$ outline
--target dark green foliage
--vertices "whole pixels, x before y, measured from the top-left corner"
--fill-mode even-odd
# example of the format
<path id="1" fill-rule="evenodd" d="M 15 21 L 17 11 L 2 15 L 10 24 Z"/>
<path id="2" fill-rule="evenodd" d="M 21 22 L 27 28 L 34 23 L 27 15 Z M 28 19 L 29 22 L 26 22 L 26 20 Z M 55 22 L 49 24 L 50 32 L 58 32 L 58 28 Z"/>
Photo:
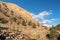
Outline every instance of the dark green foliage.
<path id="1" fill-rule="evenodd" d="M 18 17 L 20 23 L 21 22 L 22 24 L 22 20 L 23 21 L 25 20 L 21 17 Z"/>
<path id="2" fill-rule="evenodd" d="M 33 22 L 32 28 L 36 28 L 36 24 L 34 23 Z"/>
<path id="3" fill-rule="evenodd" d="M 2 18 L 0 18 L 0 23 L 4 23 L 2 24 L 8 23 L 8 21 Z"/>
<path id="4" fill-rule="evenodd" d="M 26 21 L 24 19 L 22 22 L 23 27 L 24 26 L 26 26 Z"/>
<path id="5" fill-rule="evenodd" d="M 55 28 L 53 25 L 52 28 L 50 28 L 49 32 L 50 30 L 50 34 L 47 34 L 46 37 L 50 40 L 60 40 L 60 36 L 58 32 L 56 31 L 60 30 L 60 24 L 56 25 Z"/>
<path id="6" fill-rule="evenodd" d="M 58 29 L 54 28 L 52 29 L 51 29 L 50 33 L 50 37 L 55 38 L 58 36 L 57 31 L 57 30 Z"/>
<path id="7" fill-rule="evenodd" d="M 25 20 L 21 17 L 18 17 L 18 22 L 17 23 L 18 25 L 24 21 Z"/>
<path id="8" fill-rule="evenodd" d="M 12 19 L 15 23 L 17 19 L 16 18 L 16 17 L 13 17 Z"/>
<path id="9" fill-rule="evenodd" d="M 30 26 L 32 26 L 32 22 L 30 20 L 28 24 Z"/>
<path id="10" fill-rule="evenodd" d="M 59 24 L 55 26 L 57 29 L 58 30 L 60 30 L 60 24 Z"/>
<path id="11" fill-rule="evenodd" d="M 36 28 L 36 24 L 31 22 L 30 20 L 28 24 L 30 26 L 32 26 L 32 28 Z"/>
<path id="12" fill-rule="evenodd" d="M 45 36 L 49 38 L 49 40 L 57 40 L 58 35 L 57 30 L 57 28 L 53 27 L 50 29 L 50 34 L 48 34 Z"/>
<path id="13" fill-rule="evenodd" d="M 50 38 L 50 34 L 47 34 L 46 37 L 49 38 Z"/>

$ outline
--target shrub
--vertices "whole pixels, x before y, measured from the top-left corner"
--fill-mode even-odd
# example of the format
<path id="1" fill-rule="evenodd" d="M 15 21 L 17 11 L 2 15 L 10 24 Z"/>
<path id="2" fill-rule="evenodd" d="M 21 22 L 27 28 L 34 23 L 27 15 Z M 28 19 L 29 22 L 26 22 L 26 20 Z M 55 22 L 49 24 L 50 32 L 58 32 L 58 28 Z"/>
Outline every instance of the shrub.
<path id="1" fill-rule="evenodd" d="M 13 15 L 13 13 L 15 12 L 11 11 L 11 15 Z"/>
<path id="2" fill-rule="evenodd" d="M 34 23 L 33 22 L 32 28 L 36 28 L 36 24 Z"/>
<path id="3" fill-rule="evenodd" d="M 40 24 L 38 22 L 37 24 L 38 28 Z"/>
<path id="4" fill-rule="evenodd" d="M 18 25 L 23 22 L 24 19 L 22 17 L 18 17 L 18 22 L 17 23 Z"/>
<path id="5" fill-rule="evenodd" d="M 5 27 L 0 26 L 0 30 L 7 30 L 9 28 Z"/>
<path id="6" fill-rule="evenodd" d="M 55 26 L 57 29 L 58 30 L 60 30 L 60 24 L 59 24 Z"/>
<path id="7" fill-rule="evenodd" d="M 30 26 L 32 26 L 32 28 L 36 28 L 36 24 L 31 22 L 30 20 L 28 24 Z"/>
<path id="8" fill-rule="evenodd" d="M 8 7 L 4 7 L 5 11 L 8 11 L 9 10 Z"/>
<path id="9" fill-rule="evenodd" d="M 17 17 L 20 19 L 22 19 L 22 17 Z"/>
<path id="10" fill-rule="evenodd" d="M 3 6 L 7 7 L 7 6 L 4 2 L 3 4 L 2 2 Z"/>
<path id="11" fill-rule="evenodd" d="M 2 9 L 0 7 L 0 12 L 2 12 Z"/>
<path id="12" fill-rule="evenodd" d="M 50 38 L 50 34 L 48 34 L 45 36 L 49 39 Z"/>
<path id="13" fill-rule="evenodd" d="M 4 23 L 2 24 L 8 23 L 8 21 L 2 18 L 0 18 L 0 23 Z"/>
<path id="14" fill-rule="evenodd" d="M 36 28 L 36 24 L 31 22 L 30 20 L 28 24 L 30 26 L 32 26 L 32 28 Z"/>
<path id="15" fill-rule="evenodd" d="M 12 19 L 15 23 L 17 19 L 14 17 Z"/>
<path id="16" fill-rule="evenodd" d="M 9 16 L 8 14 L 7 16 L 8 12 L 4 12 L 4 15 L 8 17 L 11 17 Z"/>
<path id="17" fill-rule="evenodd" d="M 32 22 L 30 20 L 28 24 L 30 26 L 32 26 Z"/>
<path id="18" fill-rule="evenodd" d="M 24 26 L 26 26 L 26 23 L 24 19 L 22 22 L 23 27 Z"/>
<path id="19" fill-rule="evenodd" d="M 50 34 L 49 35 L 45 35 L 50 39 L 48 40 L 57 40 L 58 35 L 57 30 L 55 27 L 52 27 L 50 30 Z"/>
<path id="20" fill-rule="evenodd" d="M 4 7 L 4 9 L 8 11 L 8 6 L 4 3 L 2 3 Z"/>

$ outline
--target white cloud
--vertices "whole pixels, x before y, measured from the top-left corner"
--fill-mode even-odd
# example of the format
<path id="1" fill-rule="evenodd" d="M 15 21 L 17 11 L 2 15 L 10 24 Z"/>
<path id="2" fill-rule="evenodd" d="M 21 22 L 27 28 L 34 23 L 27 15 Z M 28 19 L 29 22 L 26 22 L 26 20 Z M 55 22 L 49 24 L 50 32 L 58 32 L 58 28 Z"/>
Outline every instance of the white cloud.
<path id="1" fill-rule="evenodd" d="M 59 20 L 57 19 L 50 19 L 53 21 Z"/>
<path id="2" fill-rule="evenodd" d="M 47 16 L 47 17 L 52 14 L 52 11 L 42 11 L 44 12 L 40 12 L 40 13 L 36 15 L 32 13 L 31 12 L 32 17 L 38 21 L 39 22 L 47 26 L 48 25 L 52 25 L 50 24 L 54 22 L 58 20 L 56 19 L 52 18 L 54 19 L 49 19 L 49 20 L 44 18 Z"/>
<path id="3" fill-rule="evenodd" d="M 32 13 L 30 14 L 34 17 L 32 18 L 37 18 L 44 19 L 44 17 L 49 15 L 53 13 L 50 11 L 46 12 L 48 11 L 44 11 L 36 15 Z"/>
<path id="4" fill-rule="evenodd" d="M 57 19 L 53 19 L 47 20 L 49 19 L 45 19 L 39 22 L 41 22 L 41 23 L 47 26 L 52 26 L 52 23 L 56 21 L 57 21 Z"/>
<path id="5" fill-rule="evenodd" d="M 36 18 L 44 19 L 44 17 L 50 15 L 52 13 L 45 11 L 42 12 L 37 15 L 36 14 Z"/>
<path id="6" fill-rule="evenodd" d="M 52 22 L 51 20 L 45 20 L 47 19 L 41 21 L 43 22 L 40 23 L 47 24 L 48 24 Z"/>

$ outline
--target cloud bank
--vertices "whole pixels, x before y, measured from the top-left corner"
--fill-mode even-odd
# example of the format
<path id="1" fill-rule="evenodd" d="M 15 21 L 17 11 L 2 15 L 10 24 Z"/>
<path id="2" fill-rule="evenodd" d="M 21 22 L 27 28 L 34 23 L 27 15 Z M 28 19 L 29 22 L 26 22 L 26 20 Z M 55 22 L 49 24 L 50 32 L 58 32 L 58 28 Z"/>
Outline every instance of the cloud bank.
<path id="1" fill-rule="evenodd" d="M 37 15 L 33 13 L 31 13 L 32 17 L 42 24 L 46 26 L 51 26 L 53 22 L 57 21 L 59 19 L 53 19 L 55 18 L 49 19 L 47 19 L 45 18 L 52 15 L 52 11 L 51 10 L 49 11 L 44 11 L 37 14 Z"/>

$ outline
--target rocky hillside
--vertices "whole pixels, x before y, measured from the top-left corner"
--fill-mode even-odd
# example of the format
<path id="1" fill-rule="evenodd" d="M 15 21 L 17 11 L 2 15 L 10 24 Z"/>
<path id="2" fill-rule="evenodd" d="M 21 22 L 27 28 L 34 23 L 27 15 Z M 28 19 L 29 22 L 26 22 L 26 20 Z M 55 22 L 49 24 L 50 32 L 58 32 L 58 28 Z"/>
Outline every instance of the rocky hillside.
<path id="1" fill-rule="evenodd" d="M 0 39 L 2 40 L 3 36 L 5 38 L 3 39 L 10 40 L 47 40 L 46 35 L 48 31 L 48 28 L 43 26 L 44 25 L 39 24 L 35 19 L 33 19 L 29 12 L 22 8 L 16 5 L 11 3 L 1 2 L 0 3 L 0 31 L 1 31 L 0 35 Z M 2 36 L 2 37 L 1 38 L 1 36 Z"/>

